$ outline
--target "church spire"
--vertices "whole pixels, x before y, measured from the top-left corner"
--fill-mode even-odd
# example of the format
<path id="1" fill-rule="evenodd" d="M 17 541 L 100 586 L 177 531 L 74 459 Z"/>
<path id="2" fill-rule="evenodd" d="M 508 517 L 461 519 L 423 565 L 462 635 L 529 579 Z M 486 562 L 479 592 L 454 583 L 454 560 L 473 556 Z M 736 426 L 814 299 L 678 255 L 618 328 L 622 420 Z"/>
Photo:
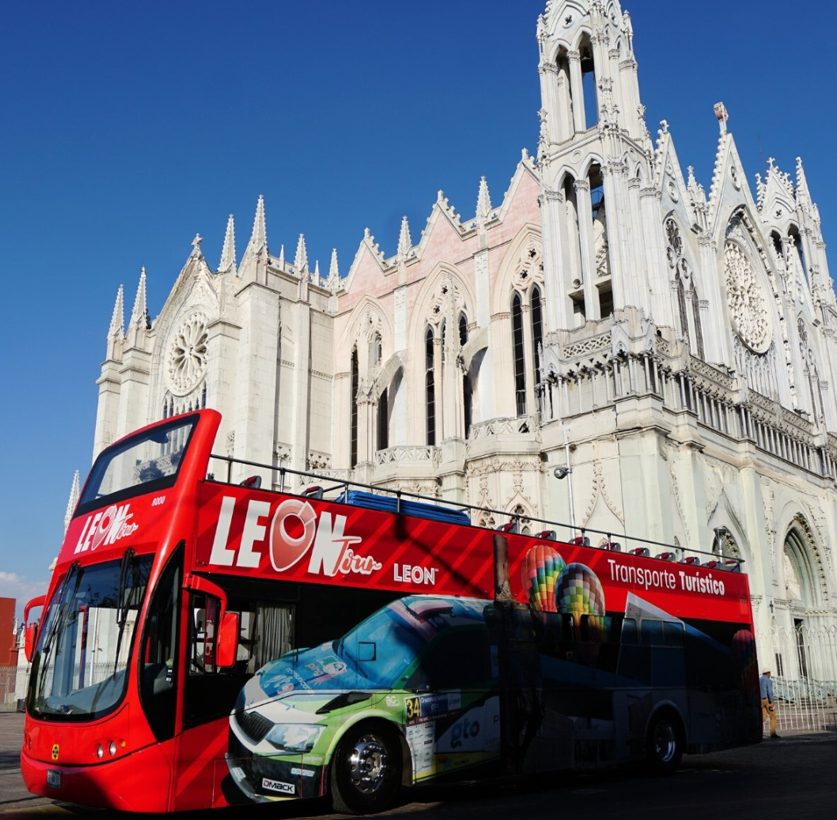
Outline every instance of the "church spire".
<path id="1" fill-rule="evenodd" d="M 406 259 L 412 245 L 407 216 L 405 215 L 402 219 L 399 238 L 397 254 L 400 259 Z"/>
<path id="2" fill-rule="evenodd" d="M 333 291 L 337 288 L 339 281 L 339 275 L 338 260 L 336 248 L 335 247 L 332 251 L 329 271 L 328 278 L 326 283 L 327 287 Z"/>
<path id="3" fill-rule="evenodd" d="M 141 327 L 147 329 L 149 325 L 147 306 L 146 289 L 146 271 L 144 265 L 141 270 L 141 274 L 133 307 L 130 323 L 131 327 Z"/>
<path id="4" fill-rule="evenodd" d="M 242 278 L 248 280 L 263 279 L 265 267 L 269 261 L 269 252 L 267 244 L 264 198 L 261 194 L 258 199 L 251 236 L 240 262 L 237 273 Z"/>
<path id="5" fill-rule="evenodd" d="M 476 210 L 476 216 L 478 221 L 485 222 L 489 217 L 492 206 L 488 187 L 486 177 L 482 176 L 480 181 L 478 195 Z"/>
<path id="6" fill-rule="evenodd" d="M 796 200 L 799 206 L 805 209 L 810 208 L 812 203 L 805 173 L 803 166 L 801 157 L 796 157 Z"/>
<path id="7" fill-rule="evenodd" d="M 267 249 L 266 223 L 263 194 L 258 197 L 257 206 L 251 238 L 249 244 L 257 251 L 263 248 Z"/>
<path id="8" fill-rule="evenodd" d="M 126 335 L 125 345 L 126 349 L 135 348 L 144 348 L 147 332 L 150 328 L 150 320 L 148 315 L 146 293 L 146 272 L 143 266 Z"/>
<path id="9" fill-rule="evenodd" d="M 75 470 L 74 476 L 64 518 L 64 531 L 65 535 L 68 528 L 77 504 L 80 490 L 79 471 Z"/>
<path id="10" fill-rule="evenodd" d="M 234 217 L 231 213 L 228 219 L 222 251 L 218 269 L 218 273 L 236 272 L 236 257 L 235 240 Z"/>
<path id="11" fill-rule="evenodd" d="M 304 235 L 300 233 L 294 262 L 294 268 L 298 276 L 302 277 L 307 273 L 308 267 L 308 261 Z"/>
<path id="12" fill-rule="evenodd" d="M 108 335 L 109 339 L 123 338 L 124 332 L 124 293 L 122 284 L 118 289 Z"/>
<path id="13" fill-rule="evenodd" d="M 121 361 L 122 357 L 124 342 L 124 289 L 120 284 L 117 294 L 107 338 L 107 350 L 106 359 L 114 361 Z"/>

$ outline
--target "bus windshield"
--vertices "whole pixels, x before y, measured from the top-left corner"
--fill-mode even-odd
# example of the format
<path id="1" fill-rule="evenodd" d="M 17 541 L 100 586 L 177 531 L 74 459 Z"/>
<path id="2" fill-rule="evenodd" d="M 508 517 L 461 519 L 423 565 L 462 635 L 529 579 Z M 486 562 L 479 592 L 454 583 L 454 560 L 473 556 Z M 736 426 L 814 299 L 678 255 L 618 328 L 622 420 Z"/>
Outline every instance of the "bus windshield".
<path id="1" fill-rule="evenodd" d="M 198 421 L 198 416 L 189 416 L 130 437 L 103 452 L 94 464 L 78 504 L 76 515 L 86 513 L 97 507 L 131 496 L 162 489 L 173 485 L 193 431 Z"/>
<path id="2" fill-rule="evenodd" d="M 31 673 L 28 708 L 31 714 L 48 719 L 85 719 L 99 717 L 114 709 L 124 695 L 127 680 L 126 671 L 139 612 L 146 589 L 153 556 L 137 556 L 129 549 L 121 559 L 87 567 L 73 564 L 58 587 L 45 618 Z"/>

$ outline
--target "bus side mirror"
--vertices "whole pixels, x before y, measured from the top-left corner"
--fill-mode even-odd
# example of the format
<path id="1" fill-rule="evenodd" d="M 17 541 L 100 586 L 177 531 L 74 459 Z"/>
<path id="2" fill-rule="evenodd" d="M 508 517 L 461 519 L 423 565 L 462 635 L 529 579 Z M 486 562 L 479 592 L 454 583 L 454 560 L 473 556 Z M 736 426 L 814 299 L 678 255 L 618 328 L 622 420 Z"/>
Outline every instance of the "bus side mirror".
<path id="1" fill-rule="evenodd" d="M 216 648 L 216 666 L 223 668 L 233 666 L 236 661 L 239 631 L 239 613 L 224 613 L 223 621 L 220 626 Z"/>
<path id="2" fill-rule="evenodd" d="M 37 637 L 37 622 L 34 622 L 26 626 L 24 651 L 27 662 L 31 662 Z"/>
<path id="3" fill-rule="evenodd" d="M 37 637 L 37 622 L 28 623 L 28 618 L 30 610 L 37 607 L 43 607 L 46 598 L 45 594 L 28 601 L 24 609 L 24 623 L 27 624 L 25 635 L 24 652 L 27 662 L 31 661 L 34 650 Z"/>

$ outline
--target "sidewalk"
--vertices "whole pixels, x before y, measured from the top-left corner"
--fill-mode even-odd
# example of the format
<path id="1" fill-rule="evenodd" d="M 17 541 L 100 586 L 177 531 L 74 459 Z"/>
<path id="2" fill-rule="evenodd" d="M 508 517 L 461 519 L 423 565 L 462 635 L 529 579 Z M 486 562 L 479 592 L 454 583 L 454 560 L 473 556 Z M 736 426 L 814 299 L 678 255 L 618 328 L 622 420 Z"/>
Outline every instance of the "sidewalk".
<path id="1" fill-rule="evenodd" d="M 20 809 L 54 805 L 53 801 L 46 798 L 34 796 L 26 790 L 21 776 L 19 755 L 22 743 L 24 720 L 24 714 L 15 712 L 0 712 L 0 813 L 5 813 Z"/>

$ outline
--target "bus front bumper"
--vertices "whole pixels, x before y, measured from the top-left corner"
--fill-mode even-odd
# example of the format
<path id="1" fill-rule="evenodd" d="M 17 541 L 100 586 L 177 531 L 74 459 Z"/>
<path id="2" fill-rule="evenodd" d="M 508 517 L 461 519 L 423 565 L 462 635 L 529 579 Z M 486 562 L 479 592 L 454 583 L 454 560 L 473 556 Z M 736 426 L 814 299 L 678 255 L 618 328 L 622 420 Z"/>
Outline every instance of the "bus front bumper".
<path id="1" fill-rule="evenodd" d="M 169 763 L 158 746 L 152 746 L 126 756 L 94 765 L 61 765 L 31 757 L 24 749 L 21 753 L 21 773 L 26 787 L 31 793 L 54 799 L 91 807 L 109 808 L 121 811 L 158 813 L 167 811 L 171 784 Z"/>

